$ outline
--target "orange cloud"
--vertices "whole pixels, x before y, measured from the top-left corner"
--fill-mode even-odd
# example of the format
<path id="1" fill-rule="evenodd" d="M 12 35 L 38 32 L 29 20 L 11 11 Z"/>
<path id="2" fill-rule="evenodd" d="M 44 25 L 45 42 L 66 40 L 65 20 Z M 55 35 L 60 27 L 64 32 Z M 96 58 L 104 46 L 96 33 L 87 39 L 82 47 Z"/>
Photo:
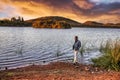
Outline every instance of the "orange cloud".
<path id="1" fill-rule="evenodd" d="M 74 3 L 78 6 L 83 9 L 90 9 L 95 5 L 87 0 L 73 0 Z"/>
<path id="2" fill-rule="evenodd" d="M 113 14 L 119 14 L 120 16 L 120 9 L 118 9 L 116 10 L 111 11 L 108 13 Z"/>
<path id="3" fill-rule="evenodd" d="M 29 19 L 45 16 L 61 16 L 69 18 L 76 20 L 80 22 L 84 22 L 88 20 L 104 22 L 119 22 L 120 20 L 117 19 L 120 19 L 119 17 L 120 13 L 119 9 L 118 11 L 119 5 L 118 3 L 116 7 L 114 7 L 115 5 L 116 4 L 112 5 L 113 4 L 109 5 L 96 5 L 88 0 L 1 0 L 0 5 L 1 5 L 0 8 L 0 12 L 4 12 L 7 17 L 17 16 L 21 16 L 25 18 L 25 19 Z M 112 7 L 109 6 L 113 5 L 112 6 Z"/>
<path id="4" fill-rule="evenodd" d="M 67 10 L 63 8 L 64 9 L 57 9 L 49 6 L 45 4 L 33 2 L 34 1 L 28 2 L 22 2 L 16 1 L 14 2 L 9 2 L 9 5 L 12 5 L 15 9 L 16 7 L 16 11 L 14 12 L 17 12 L 27 19 L 32 18 L 34 18 L 44 16 L 62 16 L 70 18 L 70 17 L 74 17 L 75 19 L 76 15 L 77 14 L 74 14 L 72 10 L 68 7 L 67 8 L 66 6 Z"/>
<path id="5" fill-rule="evenodd" d="M 1 1 L 0 4 L 0 11 L 2 11 L 4 9 L 5 5 L 3 1 Z"/>
<path id="6" fill-rule="evenodd" d="M 115 14 L 111 15 L 105 15 L 99 16 L 97 20 L 100 22 L 107 23 L 120 23 L 120 16 L 118 15 L 113 15 Z"/>

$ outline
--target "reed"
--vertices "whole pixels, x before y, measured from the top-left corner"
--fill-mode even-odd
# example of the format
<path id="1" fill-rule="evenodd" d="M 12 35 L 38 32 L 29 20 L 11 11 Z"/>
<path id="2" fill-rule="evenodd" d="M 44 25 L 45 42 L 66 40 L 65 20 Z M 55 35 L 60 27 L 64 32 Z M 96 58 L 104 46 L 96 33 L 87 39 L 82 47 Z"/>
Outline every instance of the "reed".
<path id="1" fill-rule="evenodd" d="M 23 47 L 18 47 L 16 51 L 14 52 L 18 55 L 24 56 L 23 55 Z"/>
<path id="2" fill-rule="evenodd" d="M 96 66 L 100 66 L 106 68 L 107 69 L 111 69 L 116 71 L 120 71 L 120 39 L 116 39 L 115 41 L 109 40 L 104 44 L 101 43 L 100 51 L 102 54 L 102 56 L 101 57 L 92 59 L 92 61 Z"/>
<path id="3" fill-rule="evenodd" d="M 86 50 L 86 47 L 85 49 L 87 42 L 84 42 L 81 46 L 79 51 L 81 56 L 83 56 L 83 54 Z"/>

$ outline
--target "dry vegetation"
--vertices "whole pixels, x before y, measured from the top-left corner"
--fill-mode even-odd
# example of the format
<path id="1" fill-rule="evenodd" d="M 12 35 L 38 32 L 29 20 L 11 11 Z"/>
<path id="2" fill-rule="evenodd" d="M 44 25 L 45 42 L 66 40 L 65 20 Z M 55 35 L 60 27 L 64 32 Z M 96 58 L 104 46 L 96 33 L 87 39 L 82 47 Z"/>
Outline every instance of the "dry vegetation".
<path id="1" fill-rule="evenodd" d="M 55 62 L 57 63 L 51 63 L 47 65 L 38 65 L 40 66 L 35 65 L 22 68 L 10 70 L 2 71 L 0 73 L 0 80 L 119 80 L 120 76 L 120 72 L 111 71 L 107 71 L 101 68 L 90 65 L 83 65 L 79 64 L 77 67 L 75 66 L 71 63 Z"/>
<path id="2" fill-rule="evenodd" d="M 110 40 L 106 42 L 108 43 L 104 44 L 101 44 L 101 48 L 100 49 L 101 53 L 102 53 L 104 54 L 100 57 L 96 59 L 92 59 L 92 60 L 96 66 L 98 66 L 108 69 L 117 70 L 115 71 L 120 71 L 120 39 L 116 39 L 115 41 L 110 41 Z"/>

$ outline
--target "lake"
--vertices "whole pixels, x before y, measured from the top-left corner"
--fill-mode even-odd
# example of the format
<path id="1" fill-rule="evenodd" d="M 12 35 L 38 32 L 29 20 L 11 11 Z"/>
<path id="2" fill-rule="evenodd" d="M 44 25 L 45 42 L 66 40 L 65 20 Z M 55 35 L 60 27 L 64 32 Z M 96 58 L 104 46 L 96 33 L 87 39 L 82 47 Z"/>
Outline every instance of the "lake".
<path id="1" fill-rule="evenodd" d="M 78 36 L 82 43 L 82 46 L 86 46 L 84 48 L 86 49 L 82 58 L 80 54 L 79 55 L 79 62 L 82 63 L 87 64 L 91 64 L 91 58 L 95 58 L 100 56 L 102 54 L 99 52 L 99 48 L 101 43 L 105 43 L 108 40 L 115 40 L 116 38 L 120 38 L 120 29 L 114 29 L 108 28 L 110 29 L 100 28 L 81 28 L 63 29 L 37 29 L 30 27 L 0 27 L 0 68 L 3 69 L 6 67 L 11 68 L 13 68 L 25 66 L 35 64 L 45 64 L 50 62 L 59 61 L 72 62 L 73 58 L 73 53 L 72 46 L 74 42 L 74 36 Z"/>

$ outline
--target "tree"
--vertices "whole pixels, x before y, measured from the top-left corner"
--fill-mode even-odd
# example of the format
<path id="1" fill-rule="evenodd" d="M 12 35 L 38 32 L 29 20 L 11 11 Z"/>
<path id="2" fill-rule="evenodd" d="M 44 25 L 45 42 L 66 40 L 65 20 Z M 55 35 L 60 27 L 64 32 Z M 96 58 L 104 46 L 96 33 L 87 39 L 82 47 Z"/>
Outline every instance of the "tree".
<path id="1" fill-rule="evenodd" d="M 19 22 L 21 22 L 22 21 L 20 15 L 17 20 Z"/>
<path id="2" fill-rule="evenodd" d="M 24 18 L 22 16 L 22 22 L 24 22 Z"/>
<path id="3" fill-rule="evenodd" d="M 12 17 L 11 20 L 13 22 L 17 20 L 15 17 Z"/>

